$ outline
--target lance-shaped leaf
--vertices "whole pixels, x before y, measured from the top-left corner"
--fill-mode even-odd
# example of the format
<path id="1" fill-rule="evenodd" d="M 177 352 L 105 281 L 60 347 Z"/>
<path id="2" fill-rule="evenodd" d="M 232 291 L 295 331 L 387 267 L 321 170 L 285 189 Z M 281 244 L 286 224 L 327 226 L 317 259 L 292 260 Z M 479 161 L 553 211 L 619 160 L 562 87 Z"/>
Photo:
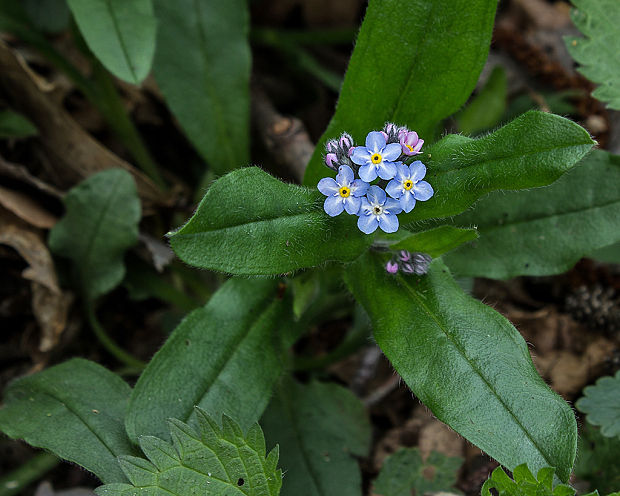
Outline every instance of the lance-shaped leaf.
<path id="1" fill-rule="evenodd" d="M 437 257 L 454 249 L 461 245 L 477 238 L 478 236 L 476 229 L 464 228 L 458 228 L 447 225 L 443 225 L 435 228 L 420 232 L 412 233 L 402 230 L 401 239 L 389 247 L 393 250 L 406 250 L 412 252 L 421 252 L 429 254 L 433 257 Z"/>
<path id="2" fill-rule="evenodd" d="M 394 367 L 414 393 L 440 420 L 504 465 L 511 469 L 524 462 L 536 470 L 546 466 L 556 466 L 559 479 L 568 480 L 575 456 L 577 437 L 576 422 L 571 408 L 545 384 L 533 366 L 526 343 L 514 327 L 496 311 L 465 294 L 453 280 L 448 270 L 440 259 L 433 261 L 427 275 L 420 277 L 388 274 L 384 268 L 385 260 L 377 255 L 367 254 L 350 266 L 346 275 L 347 282 L 357 300 L 365 307 L 373 322 L 375 339 Z"/>
<path id="3" fill-rule="evenodd" d="M 461 226 L 476 225 L 481 237 L 473 243 L 463 246 L 446 256 L 445 261 L 458 275 L 506 278 L 521 275 L 543 275 L 560 273 L 570 268 L 580 258 L 620 240 L 620 158 L 603 151 L 596 150 L 585 158 L 578 166 L 548 187 L 519 192 L 495 193 L 483 198 L 470 210 L 454 219 L 454 223 Z"/>
<path id="4" fill-rule="evenodd" d="M 140 438 L 140 445 L 147 459 L 130 456 L 119 457 L 119 463 L 131 484 L 116 483 L 99 487 L 94 491 L 100 496 L 147 496 L 163 494 L 182 496 L 193 496 L 197 494 L 208 496 L 278 496 L 282 482 L 282 471 L 277 469 L 278 457 L 277 447 L 267 455 L 264 436 L 258 424 L 254 424 L 245 435 L 237 423 L 224 415 L 221 428 L 203 409 L 195 408 L 198 424 L 196 429 L 176 419 L 170 419 L 168 424 L 173 443 L 172 445 L 156 437 L 144 436 Z"/>
<path id="5" fill-rule="evenodd" d="M 30 444 L 50 451 L 60 457 L 78 464 L 92 472 L 105 483 L 127 481 L 117 462 L 117 456 L 136 454 L 124 430 L 123 421 L 131 389 L 120 377 L 95 363 L 81 359 L 73 359 L 33 375 L 16 380 L 7 387 L 4 397 L 4 405 L 0 412 L 0 429 L 10 437 L 22 439 Z"/>
<path id="6" fill-rule="evenodd" d="M 133 179 L 129 173 L 120 169 L 111 169 L 93 175 L 72 189 L 65 197 L 66 215 L 50 230 L 49 245 L 53 253 L 72 259 L 78 283 L 88 299 L 94 299 L 112 289 L 121 282 L 125 272 L 123 260 L 125 251 L 137 242 L 139 221 L 141 216 L 140 203 Z"/>
<path id="7" fill-rule="evenodd" d="M 422 139 L 432 141 L 438 122 L 458 110 L 465 102 L 474 88 L 487 57 L 491 36 L 497 0 L 411 0 L 404 2 L 397 0 L 370 1 L 345 77 L 335 114 L 318 145 L 306 172 L 304 184 L 315 185 L 323 174 L 321 157 L 325 141 L 347 131 L 361 144 L 369 131 L 381 129 L 386 121 L 408 126 L 417 131 Z"/>
<path id="8" fill-rule="evenodd" d="M 283 183 L 258 168 L 246 168 L 231 173 L 219 179 L 211 186 L 194 215 L 182 228 L 170 235 L 171 247 L 183 261 L 195 266 L 238 274 L 279 274 L 307 267 L 317 266 L 329 260 L 351 261 L 361 254 L 373 239 L 360 232 L 356 225 L 357 217 L 345 213 L 335 218 L 330 217 L 322 210 L 325 197 L 316 190 Z"/>
<path id="9" fill-rule="evenodd" d="M 618 371 L 614 377 L 610 376 L 602 377 L 597 380 L 595 385 L 586 387 L 583 392 L 584 396 L 577 401 L 576 406 L 580 411 L 587 414 L 587 419 L 589 423 L 596 426 L 600 426 L 600 431 L 604 436 L 611 437 L 615 436 L 620 438 L 620 371 Z"/>
<path id="10" fill-rule="evenodd" d="M 246 166 L 249 158 L 249 84 L 251 56 L 248 40 L 249 20 L 247 0 L 207 1 L 179 0 L 172 2 L 168 0 L 155 0 L 155 12 L 159 21 L 156 53 L 153 67 L 154 75 L 168 105 L 193 145 L 216 173 L 222 173 L 237 167 Z"/>
<path id="11" fill-rule="evenodd" d="M 156 32 L 156 21 L 153 10 L 152 0 L 66 0 L 69 6 L 82 35 L 90 49 L 106 68 L 116 76 L 130 83 L 138 84 L 149 74 L 155 50 Z"/>
<path id="12" fill-rule="evenodd" d="M 269 445 L 279 444 L 285 473 L 282 491 L 282 496 L 359 496 L 361 492 L 361 477 L 358 464 L 354 456 L 367 456 L 370 446 L 371 432 L 369 422 L 362 403 L 348 390 L 334 384 L 312 382 L 307 385 L 301 385 L 289 378 L 283 382 L 261 421 Z"/>
<path id="13" fill-rule="evenodd" d="M 193 422 L 196 404 L 217 418 L 223 414 L 232 415 L 245 429 L 259 419 L 268 402 L 273 384 L 281 374 L 284 350 L 291 345 L 292 327 L 292 307 L 288 293 L 281 294 L 278 281 L 271 279 L 234 279 L 229 281 L 214 295 L 206 306 L 190 313 L 175 330 L 151 361 L 139 379 L 133 391 L 126 420 L 127 431 L 133 441 L 142 435 L 153 435 L 167 439 L 166 419 L 173 418 Z"/>

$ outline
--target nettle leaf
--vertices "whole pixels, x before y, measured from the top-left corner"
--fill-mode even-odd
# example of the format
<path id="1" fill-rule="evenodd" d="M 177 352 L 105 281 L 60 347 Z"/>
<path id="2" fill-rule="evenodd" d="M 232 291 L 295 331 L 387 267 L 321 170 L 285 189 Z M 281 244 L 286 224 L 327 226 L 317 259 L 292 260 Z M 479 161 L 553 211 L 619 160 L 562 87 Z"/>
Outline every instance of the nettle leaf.
<path id="1" fill-rule="evenodd" d="M 615 491 L 620 487 L 620 465 L 618 461 L 620 454 L 620 437 L 604 437 L 599 429 L 586 423 L 580 433 L 578 445 L 578 455 L 575 466 L 575 474 L 578 478 L 589 482 L 591 488 L 596 488 L 604 494 L 608 492 Z"/>
<path id="2" fill-rule="evenodd" d="M 620 437 L 620 371 L 618 371 L 615 376 L 602 377 L 596 381 L 596 385 L 592 386 L 587 386 L 583 391 L 584 396 L 577 401 L 576 406 L 578 410 L 587 414 L 587 420 L 590 424 L 601 427 L 600 431 L 604 436 L 611 437 Z"/>
<path id="3" fill-rule="evenodd" d="M 437 452 L 431 452 L 426 461 L 423 461 L 420 452 L 417 448 L 404 448 L 387 457 L 375 482 L 373 494 L 380 496 L 400 496 L 423 495 L 428 493 L 447 492 L 454 494 L 455 490 L 451 487 L 456 484 L 458 471 L 464 461 L 461 457 L 448 457 Z"/>
<path id="4" fill-rule="evenodd" d="M 208 190 L 194 215 L 183 227 L 169 235 L 171 247 L 182 261 L 198 267 L 244 275 L 279 274 L 303 268 L 316 266 L 328 261 L 351 261 L 361 254 L 371 242 L 372 238 L 361 233 L 356 225 L 357 217 L 344 214 L 332 219 L 323 210 L 324 196 L 314 189 L 283 183 L 260 169 L 253 167 L 234 171 L 216 181 Z"/>
<path id="5" fill-rule="evenodd" d="M 222 428 L 203 410 L 197 407 L 195 414 L 197 421 L 197 429 L 176 419 L 169 419 L 168 425 L 173 444 L 169 444 L 155 437 L 144 436 L 139 439 L 140 446 L 148 459 L 129 456 L 119 456 L 119 463 L 131 484 L 110 484 L 99 487 L 94 491 L 100 496 L 129 496 L 171 494 L 182 496 L 193 496 L 198 492 L 203 495 L 278 496 L 282 482 L 282 471 L 277 469 L 278 455 L 277 447 L 267 455 L 263 433 L 258 424 L 254 424 L 245 435 L 237 423 L 227 416 L 222 417 Z"/>
<path id="6" fill-rule="evenodd" d="M 251 64 L 251 54 L 248 41 L 249 17 L 247 1 L 241 0 L 196 2 L 192 0 L 155 0 L 155 10 L 159 22 L 157 38 L 157 48 L 153 67 L 154 75 L 168 105 L 193 145 L 214 171 L 219 174 L 248 164 L 249 157 L 249 83 Z"/>
<path id="7" fill-rule="evenodd" d="M 431 199 L 417 205 L 411 213 L 398 216 L 402 224 L 416 220 L 445 217 L 461 213 L 482 196 L 493 190 L 516 190 L 548 185 L 574 166 L 592 147 L 594 143 L 585 129 L 570 120 L 548 113 L 529 111 L 491 134 L 478 139 L 472 139 L 457 135 L 448 135 L 427 150 L 428 154 L 420 155 L 421 159 L 427 166 L 426 180 L 433 186 L 435 193 Z"/>
<path id="8" fill-rule="evenodd" d="M 582 65 L 578 70 L 587 78 L 601 85 L 591 94 L 596 98 L 607 103 L 609 108 L 620 109 L 620 70 L 618 66 L 618 54 L 620 50 L 620 9 L 616 0 L 571 0 L 577 9 L 573 9 L 571 17 L 575 25 L 585 37 L 565 37 L 567 49 L 573 58 Z"/>
<path id="9" fill-rule="evenodd" d="M 89 48 L 107 69 L 119 78 L 129 83 L 138 84 L 147 76 L 150 70 L 155 50 L 156 32 L 157 25 L 153 10 L 152 0 L 67 0 L 76 22 Z"/>
<path id="10" fill-rule="evenodd" d="M 360 469 L 354 456 L 366 457 L 370 448 L 371 429 L 363 404 L 349 390 L 334 384 L 314 382 L 302 386 L 289 378 L 284 380 L 277 395 L 273 398 L 261 421 L 269 445 L 279 444 L 285 473 L 282 490 L 283 496 L 296 496 L 302 494 L 308 496 L 359 496 L 362 490 Z"/>
<path id="11" fill-rule="evenodd" d="M 231 279 L 213 295 L 207 305 L 192 312 L 184 319 L 153 358 L 139 379 L 133 391 L 126 420 L 127 432 L 134 441 L 141 435 L 153 435 L 164 438 L 168 436 L 165 420 L 173 418 L 194 422 L 194 406 L 198 405 L 216 417 L 226 414 L 236 418 L 245 429 L 259 419 L 269 400 L 273 384 L 281 374 L 285 352 L 292 343 L 292 306 L 288 292 L 281 295 L 278 281 L 271 279 Z"/>
<path id="12" fill-rule="evenodd" d="M 22 115 L 9 110 L 0 110 L 0 138 L 23 138 L 36 135 L 38 132 L 37 128 L 26 118 Z"/>
<path id="13" fill-rule="evenodd" d="M 124 430 L 123 421 L 131 389 L 120 377 L 95 363 L 81 359 L 73 359 L 33 375 L 21 378 L 10 384 L 5 391 L 3 407 L 0 411 L 0 429 L 11 438 L 22 439 L 33 446 L 48 450 L 62 458 L 76 463 L 92 472 L 105 483 L 127 481 L 118 464 L 117 457 L 121 455 L 134 455 L 135 451 Z"/>
<path id="14" fill-rule="evenodd" d="M 481 237 L 477 241 L 462 247 L 446 256 L 446 262 L 458 275 L 506 278 L 522 275 L 546 275 L 564 272 L 582 257 L 598 249 L 620 240 L 620 158 L 603 151 L 595 150 L 576 167 L 550 186 L 529 191 L 500 193 L 494 193 L 480 200 L 472 209 L 452 220 L 458 226 L 476 225 Z"/>
<path id="15" fill-rule="evenodd" d="M 536 469 L 548 466 L 557 466 L 559 479 L 567 480 L 575 457 L 577 434 L 576 422 L 571 408 L 547 386 L 535 370 L 525 341 L 508 320 L 491 308 L 465 294 L 458 286 L 441 260 L 434 260 L 425 276 L 390 275 L 386 272 L 384 256 L 368 253 L 349 266 L 346 275 L 346 280 L 353 294 L 368 312 L 373 323 L 375 339 L 396 370 L 415 394 L 438 418 L 475 445 L 510 469 L 524 462 Z"/>
<path id="16" fill-rule="evenodd" d="M 555 468 L 546 467 L 539 470 L 535 478 L 525 463 L 516 467 L 513 472 L 514 480 L 509 477 L 500 466 L 495 469 L 488 480 L 483 485 L 481 491 L 481 496 L 493 496 L 490 490 L 494 489 L 499 496 L 575 496 L 575 489 L 567 485 L 559 484 L 554 487 L 553 486 Z"/>
<path id="17" fill-rule="evenodd" d="M 474 88 L 487 57 L 493 25 L 497 0 L 462 0 L 442 1 L 412 0 L 405 2 L 398 0 L 370 1 L 343 84 L 335 114 L 319 143 L 306 171 L 304 184 L 314 186 L 324 174 L 321 156 L 325 142 L 346 130 L 361 144 L 369 131 L 382 128 L 386 121 L 408 126 L 417 131 L 421 138 L 431 142 L 438 122 L 456 111 L 467 99 Z"/>
<path id="18" fill-rule="evenodd" d="M 94 299 L 112 289 L 120 283 L 125 273 L 125 267 L 123 261 L 125 251 L 137 243 L 141 210 L 134 180 L 129 173 L 121 169 L 112 169 L 95 174 L 71 189 L 64 199 L 67 214 L 50 230 L 49 243 L 51 251 L 58 255 L 70 258 L 73 262 L 78 282 L 87 299 Z"/>
<path id="19" fill-rule="evenodd" d="M 443 225 L 432 229 L 415 233 L 405 234 L 406 231 L 402 234 L 403 238 L 389 247 L 393 250 L 406 250 L 412 252 L 421 252 L 429 254 L 433 257 L 437 257 L 477 238 L 478 234 L 476 229 L 468 228 L 458 228 L 447 225 Z"/>

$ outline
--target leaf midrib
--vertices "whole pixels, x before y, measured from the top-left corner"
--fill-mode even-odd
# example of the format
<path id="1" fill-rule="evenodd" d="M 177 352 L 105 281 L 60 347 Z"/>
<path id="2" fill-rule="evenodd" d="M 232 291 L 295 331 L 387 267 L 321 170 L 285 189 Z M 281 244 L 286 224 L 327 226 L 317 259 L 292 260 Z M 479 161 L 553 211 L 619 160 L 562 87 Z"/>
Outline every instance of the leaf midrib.
<path id="1" fill-rule="evenodd" d="M 131 60 L 120 29 L 118 20 L 116 17 L 114 10 L 111 6 L 111 0 L 105 0 L 105 4 L 108 11 L 112 20 L 112 23 L 124 57 L 127 66 L 131 74 L 133 79 L 137 84 L 138 78 L 131 63 Z"/>

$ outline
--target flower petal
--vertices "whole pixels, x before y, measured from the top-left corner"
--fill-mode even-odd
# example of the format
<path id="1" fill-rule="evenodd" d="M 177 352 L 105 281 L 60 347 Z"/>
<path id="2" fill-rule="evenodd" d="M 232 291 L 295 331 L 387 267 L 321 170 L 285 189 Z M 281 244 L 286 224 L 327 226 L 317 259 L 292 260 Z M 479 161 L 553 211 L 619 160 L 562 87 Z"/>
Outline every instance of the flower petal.
<path id="1" fill-rule="evenodd" d="M 399 227 L 398 217 L 394 214 L 384 214 L 379 217 L 379 226 L 384 232 L 388 233 L 392 233 L 397 231 Z"/>
<path id="2" fill-rule="evenodd" d="M 434 195 L 434 191 L 432 187 L 428 182 L 424 181 L 420 181 L 413 186 L 412 190 L 416 199 L 421 201 L 425 201 L 429 199 Z"/>
<path id="3" fill-rule="evenodd" d="M 336 177 L 337 183 L 341 186 L 349 186 L 354 179 L 354 174 L 351 168 L 347 165 L 342 165 L 339 167 L 339 171 Z"/>
<path id="4" fill-rule="evenodd" d="M 362 181 L 369 183 L 377 178 L 377 174 L 376 165 L 369 163 L 361 166 L 359 170 L 358 169 L 358 174 Z"/>
<path id="5" fill-rule="evenodd" d="M 398 159 L 401 154 L 402 150 L 400 143 L 390 143 L 383 149 L 382 155 L 384 160 L 392 162 Z"/>
<path id="6" fill-rule="evenodd" d="M 377 165 L 377 170 L 378 176 L 382 179 L 386 180 L 393 179 L 397 172 L 397 168 L 394 162 L 388 162 L 384 161 Z"/>
<path id="7" fill-rule="evenodd" d="M 365 198 L 361 198 L 361 203 L 360 210 L 357 215 L 363 215 L 372 211 L 372 207 L 368 201 L 367 198 L 363 197 Z"/>
<path id="8" fill-rule="evenodd" d="M 410 178 L 414 183 L 424 178 L 426 173 L 426 167 L 422 162 L 418 160 L 411 163 L 410 168 L 409 166 L 410 172 Z"/>
<path id="9" fill-rule="evenodd" d="M 357 197 L 350 196 L 344 200 L 344 207 L 347 213 L 352 215 L 356 215 L 359 213 L 361 205 L 361 198 Z"/>
<path id="10" fill-rule="evenodd" d="M 397 162 L 396 165 L 397 169 L 397 173 L 396 174 L 395 179 L 399 180 L 401 183 L 408 179 L 410 179 L 410 171 L 409 166 L 406 165 L 401 162 Z"/>
<path id="11" fill-rule="evenodd" d="M 360 179 L 355 179 L 351 185 L 351 195 L 355 197 L 360 197 L 365 195 L 368 189 L 369 185 L 368 183 L 363 181 Z"/>
<path id="12" fill-rule="evenodd" d="M 405 140 L 404 138 L 404 143 L 412 147 L 413 147 L 417 144 L 419 137 L 418 139 L 418 135 L 415 131 L 411 131 L 406 134 Z"/>
<path id="13" fill-rule="evenodd" d="M 324 205 L 324 210 L 329 216 L 334 217 L 342 213 L 344 209 L 344 205 L 341 196 L 330 196 L 325 199 Z"/>
<path id="14" fill-rule="evenodd" d="M 384 205 L 384 209 L 388 211 L 391 214 L 398 214 L 402 212 L 402 209 L 400 201 L 392 198 L 387 198 L 387 199 Z"/>
<path id="15" fill-rule="evenodd" d="M 363 165 L 371 162 L 371 153 L 363 147 L 359 146 L 353 149 L 353 152 L 350 157 L 353 162 L 358 165 Z"/>
<path id="16" fill-rule="evenodd" d="M 374 185 L 369 188 L 367 193 L 367 197 L 370 204 L 374 205 L 375 204 L 383 205 L 386 200 L 386 195 L 385 191 L 378 186 Z"/>
<path id="17" fill-rule="evenodd" d="M 386 145 L 386 140 L 384 136 L 381 132 L 375 131 L 371 131 L 373 132 L 368 133 L 365 144 L 366 148 L 369 153 L 376 153 L 381 151 Z"/>
<path id="18" fill-rule="evenodd" d="M 327 196 L 330 196 L 338 193 L 339 187 L 337 183 L 334 179 L 330 177 L 326 177 L 321 179 L 317 185 L 318 190 L 323 194 Z"/>
<path id="19" fill-rule="evenodd" d="M 370 234 L 374 232 L 377 228 L 379 224 L 377 216 L 370 214 L 364 214 L 359 216 L 357 224 L 359 229 L 366 234 Z"/>
<path id="20" fill-rule="evenodd" d="M 415 198 L 411 192 L 406 192 L 400 199 L 400 205 L 402 209 L 405 213 L 408 213 L 412 211 L 415 206 L 416 202 Z"/>
<path id="21" fill-rule="evenodd" d="M 402 182 L 395 178 L 389 182 L 386 188 L 387 194 L 393 198 L 397 199 L 401 197 L 403 193 Z"/>

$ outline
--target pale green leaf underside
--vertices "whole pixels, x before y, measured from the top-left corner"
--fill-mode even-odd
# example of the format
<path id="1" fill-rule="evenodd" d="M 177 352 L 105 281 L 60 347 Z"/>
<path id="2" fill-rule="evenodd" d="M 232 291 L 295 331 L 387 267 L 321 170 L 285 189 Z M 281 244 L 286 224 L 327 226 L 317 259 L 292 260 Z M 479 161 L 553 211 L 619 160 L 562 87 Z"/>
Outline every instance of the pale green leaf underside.
<path id="1" fill-rule="evenodd" d="M 614 377 L 609 376 L 598 379 L 595 385 L 586 387 L 583 392 L 584 396 L 577 401 L 576 406 L 580 411 L 587 414 L 587 420 L 591 425 L 599 426 L 602 434 L 608 437 L 620 437 L 620 371 L 618 371 Z"/>

